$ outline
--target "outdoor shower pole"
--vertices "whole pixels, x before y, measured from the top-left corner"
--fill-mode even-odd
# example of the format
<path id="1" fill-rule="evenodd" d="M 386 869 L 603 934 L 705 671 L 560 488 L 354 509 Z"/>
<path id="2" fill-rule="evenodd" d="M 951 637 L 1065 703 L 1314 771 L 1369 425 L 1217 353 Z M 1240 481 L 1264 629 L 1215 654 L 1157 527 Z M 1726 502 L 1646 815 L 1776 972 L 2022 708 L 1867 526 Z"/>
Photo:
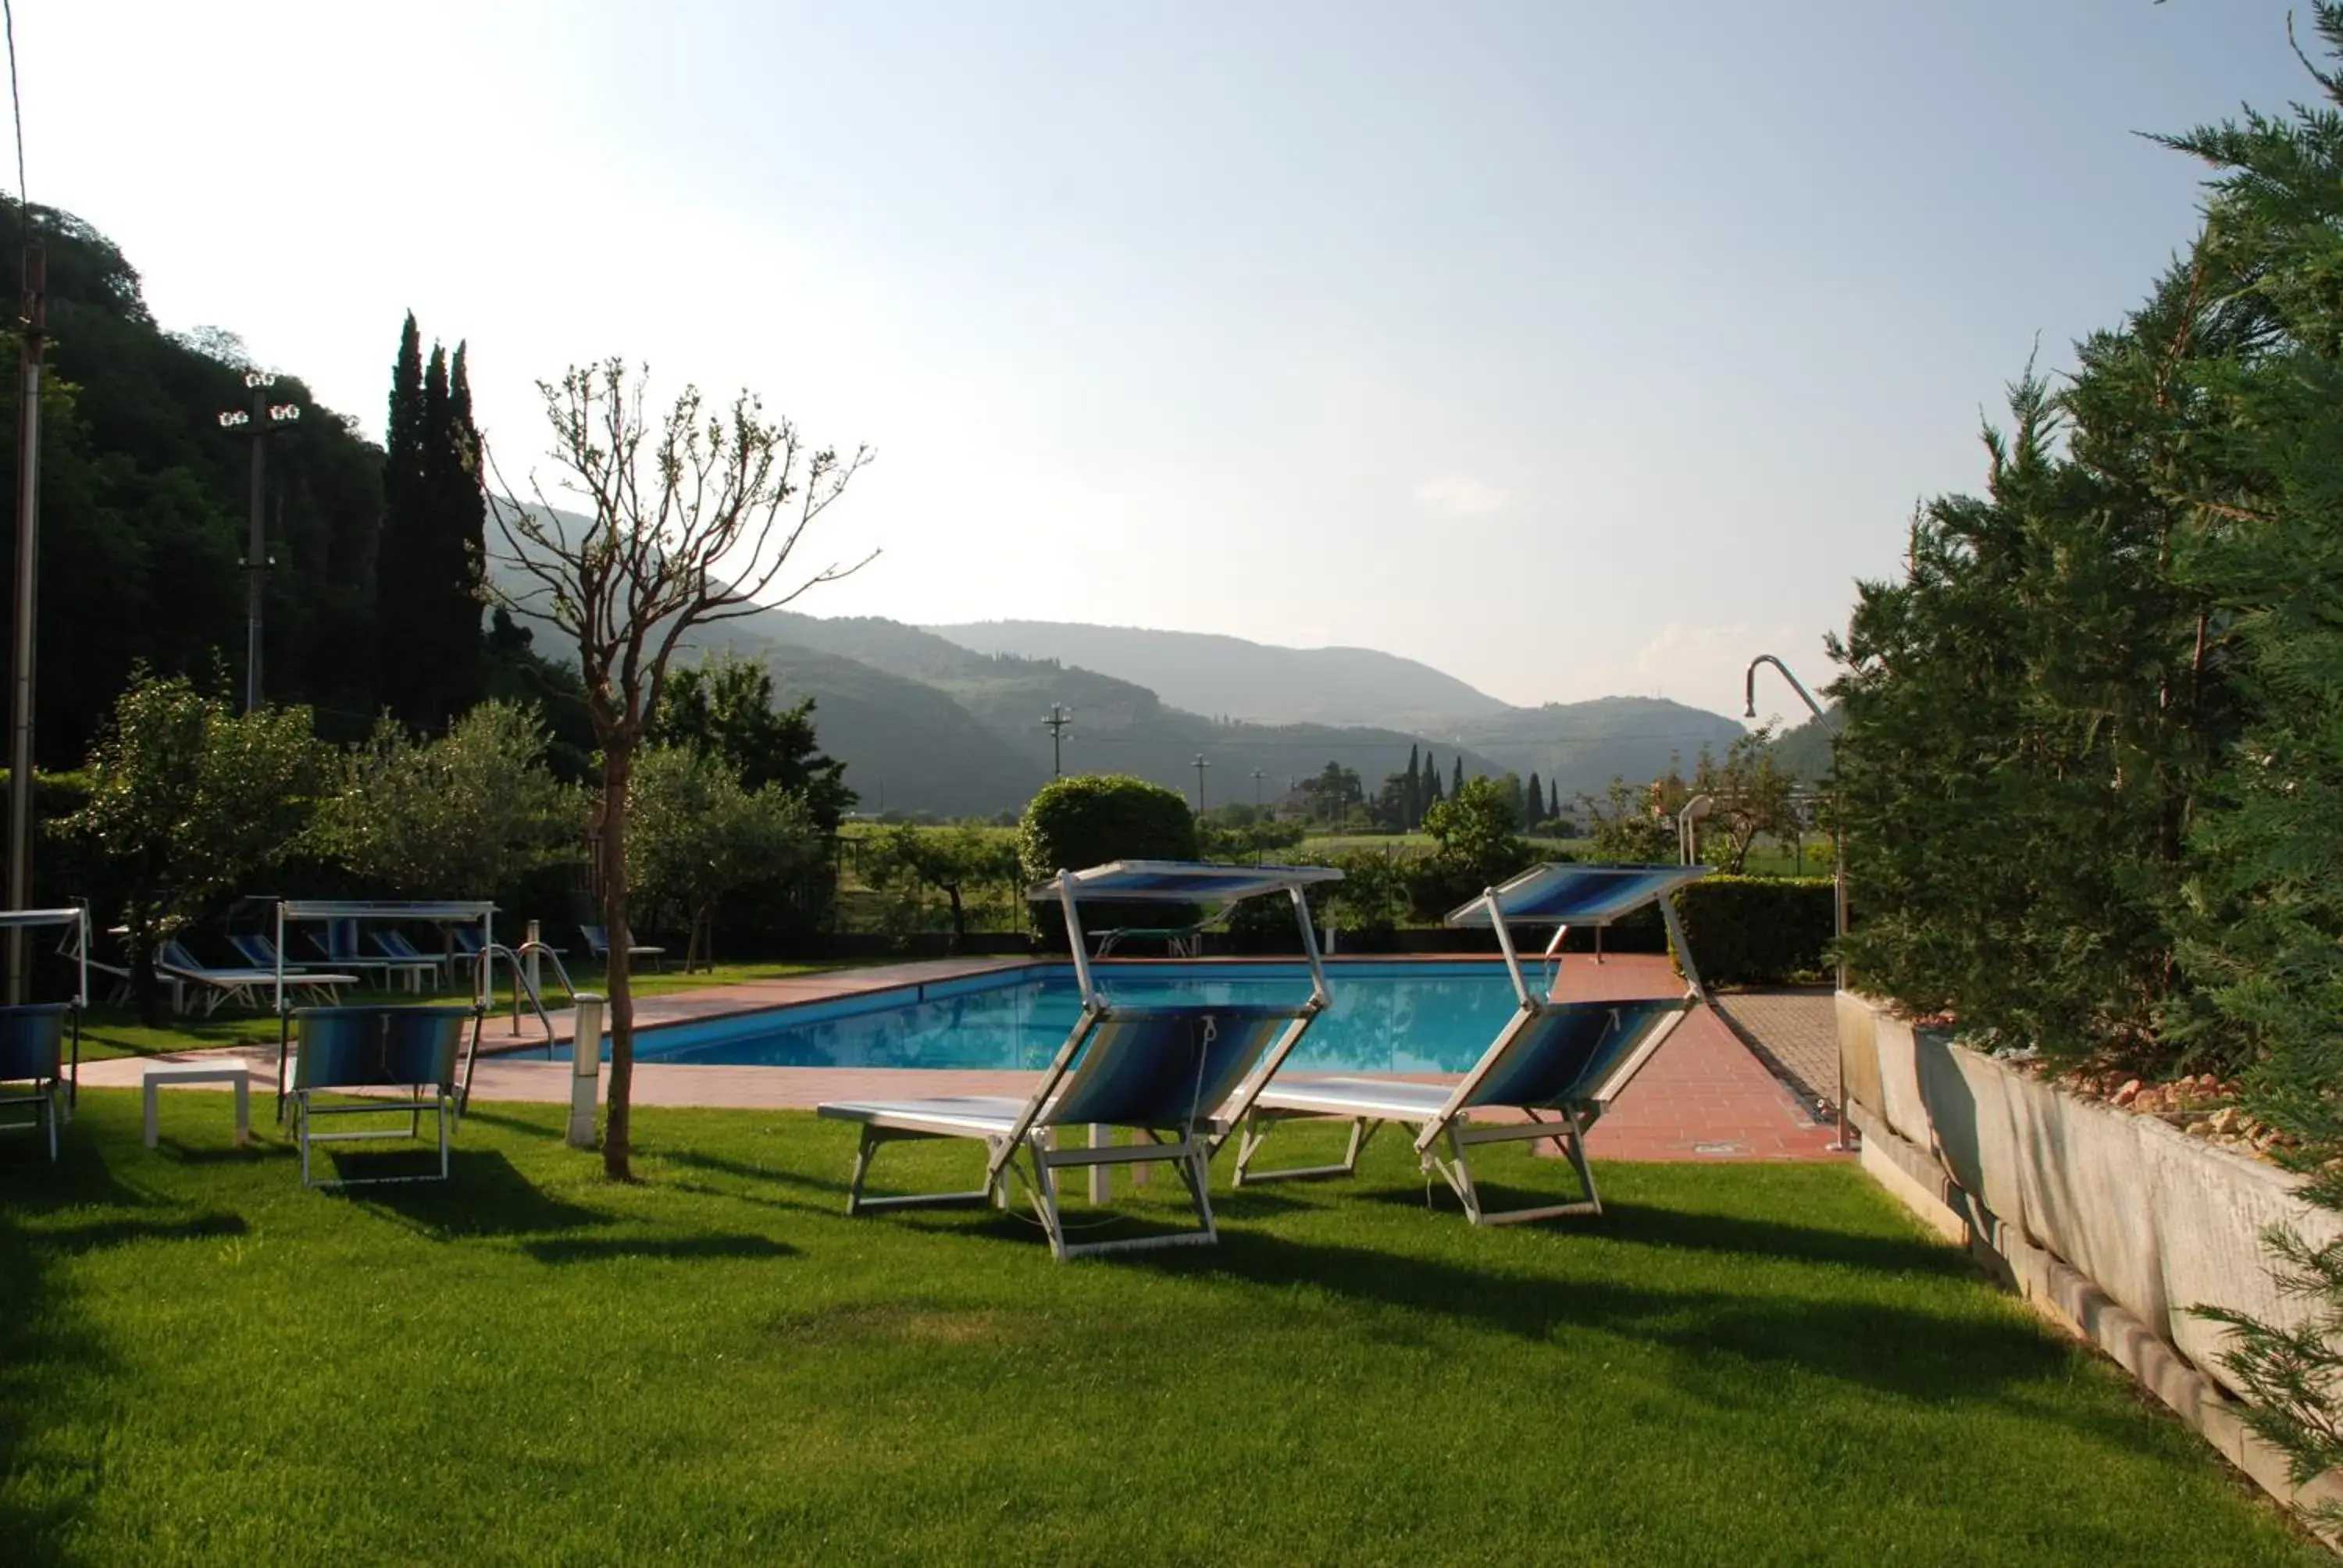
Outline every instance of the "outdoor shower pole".
<path id="1" fill-rule="evenodd" d="M 1847 910 L 1844 822 L 1838 806 L 1844 802 L 1835 799 L 1832 828 L 1834 852 L 1833 874 L 1834 940 L 1836 959 L 1835 990 L 1846 990 L 1847 971 L 1844 952 Z M 1745 718 L 1755 719 L 1755 679 L 1759 666 L 1770 663 L 1789 682 L 1818 721 L 1825 716 L 1822 705 L 1782 659 L 1769 653 L 1752 658 L 1745 676 Z M 1845 1065 L 1841 1057 L 1836 1102 L 1838 1134 L 1835 1147 L 1842 1151 L 1850 1148 L 1845 1104 Z"/>
<path id="2" fill-rule="evenodd" d="M 24 251 L 19 397 L 17 523 L 11 676 L 12 694 L 7 904 L 11 910 L 25 910 L 30 902 L 34 765 L 34 704 L 38 539 L 39 419 L 42 375 L 45 345 L 45 253 L 39 245 L 28 242 Z M 10 1005 L 21 1004 L 27 996 L 27 933 L 22 926 L 10 928 L 6 946 L 6 997 Z"/>

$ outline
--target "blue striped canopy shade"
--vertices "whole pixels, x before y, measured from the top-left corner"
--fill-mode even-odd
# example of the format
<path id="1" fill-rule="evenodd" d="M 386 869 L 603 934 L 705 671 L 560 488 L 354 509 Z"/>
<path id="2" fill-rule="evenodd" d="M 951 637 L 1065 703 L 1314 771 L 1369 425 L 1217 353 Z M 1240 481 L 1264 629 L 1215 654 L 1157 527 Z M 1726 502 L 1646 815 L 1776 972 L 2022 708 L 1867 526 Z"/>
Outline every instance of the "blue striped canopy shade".
<path id="1" fill-rule="evenodd" d="M 1492 923 L 1491 900 L 1507 924 L 1606 925 L 1706 874 L 1708 867 L 1546 863 L 1535 866 L 1447 914 L 1443 922 L 1450 927 L 1484 926 Z"/>
<path id="2" fill-rule="evenodd" d="M 469 1007 L 388 1008 L 332 1007 L 297 1010 L 294 1015 L 298 1042 L 294 1084 L 297 1091 L 382 1087 L 430 1087 L 443 1091 L 453 1086 L 464 1030 L 475 1015 Z"/>
<path id="3" fill-rule="evenodd" d="M 1524 1022 L 1473 1085 L 1464 1105 L 1563 1110 L 1599 1101 L 1608 1081 L 1647 1031 L 1665 1015 L 1684 1011 L 1687 1000 L 1679 998 L 1553 1003 Z"/>
<path id="4" fill-rule="evenodd" d="M 1107 863 L 1071 874 L 1071 890 L 1075 900 L 1151 900 L 1194 903 L 1230 903 L 1259 895 L 1342 879 L 1342 871 L 1331 867 L 1236 866 L 1180 861 L 1129 860 Z M 1029 900 L 1046 900 L 1061 897 L 1061 884 L 1056 880 L 1034 885 L 1028 891 Z"/>
<path id="5" fill-rule="evenodd" d="M 71 1006 L 67 1002 L 0 1006 L 0 1081 L 55 1081 L 64 1075 L 65 1027 Z"/>
<path id="6" fill-rule="evenodd" d="M 1091 1033 L 1059 1091 L 1036 1119 L 1036 1125 L 1097 1124 L 1187 1131 L 1223 1103 L 1295 1018 L 1294 1009 L 1235 1006 L 1120 1010 L 1109 1013 Z"/>

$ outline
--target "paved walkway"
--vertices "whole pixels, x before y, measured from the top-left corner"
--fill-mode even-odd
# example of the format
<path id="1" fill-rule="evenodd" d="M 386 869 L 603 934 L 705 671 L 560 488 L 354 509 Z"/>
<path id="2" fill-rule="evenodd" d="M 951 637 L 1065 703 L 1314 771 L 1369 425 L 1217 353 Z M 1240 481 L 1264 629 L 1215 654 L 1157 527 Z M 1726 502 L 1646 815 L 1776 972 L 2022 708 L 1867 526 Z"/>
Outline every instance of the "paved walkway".
<path id="1" fill-rule="evenodd" d="M 1755 989 L 1719 996 L 1716 1007 L 1746 1046 L 1797 1094 L 1801 1103 L 1825 1121 L 1835 1116 L 1838 1085 L 1838 1053 L 1833 991 L 1826 987 Z"/>
<path id="2" fill-rule="evenodd" d="M 1589 1136 L 1594 1157 L 1624 1160 L 1798 1160 L 1828 1158 L 1832 1129 L 1808 1114 L 1788 1088 L 1708 1009 L 1699 1008 L 1685 1020 Z M 830 1100 L 959 1093 L 1023 1094 L 1036 1081 L 1031 1072 L 718 1066 L 645 1062 L 635 1067 L 634 1101 L 645 1105 L 801 1109 Z M 672 1021 L 890 988 L 1003 967 L 991 960 L 941 960 L 755 982 L 648 999 L 638 1011 L 642 1021 Z M 1589 957 L 1568 958 L 1563 990 L 1574 998 L 1618 998 L 1674 994 L 1677 985 L 1664 958 L 1620 955 L 1598 965 Z M 473 1091 L 481 1101 L 568 1101 L 572 1068 L 566 1062 L 488 1056 L 478 1064 Z M 81 1081 L 91 1085 L 136 1087 L 149 1059 L 117 1059 L 84 1064 Z M 254 1067 L 256 1084 L 274 1082 L 274 1046 L 176 1054 L 168 1060 L 242 1057 Z M 503 1026 L 491 1022 L 492 1041 Z"/>

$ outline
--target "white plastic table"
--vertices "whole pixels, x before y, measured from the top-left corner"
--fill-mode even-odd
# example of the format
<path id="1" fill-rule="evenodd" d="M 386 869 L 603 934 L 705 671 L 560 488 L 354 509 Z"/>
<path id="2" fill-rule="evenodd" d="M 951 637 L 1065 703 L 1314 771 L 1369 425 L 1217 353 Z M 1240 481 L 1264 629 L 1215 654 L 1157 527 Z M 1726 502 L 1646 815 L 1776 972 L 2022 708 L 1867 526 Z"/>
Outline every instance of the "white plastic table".
<path id="1" fill-rule="evenodd" d="M 158 1143 L 158 1091 L 165 1086 L 210 1082 L 231 1083 L 235 1096 L 236 1141 L 239 1145 L 249 1141 L 249 1069 L 244 1064 L 205 1061 L 152 1063 L 146 1068 L 143 1079 L 144 1142 L 150 1149 Z"/>

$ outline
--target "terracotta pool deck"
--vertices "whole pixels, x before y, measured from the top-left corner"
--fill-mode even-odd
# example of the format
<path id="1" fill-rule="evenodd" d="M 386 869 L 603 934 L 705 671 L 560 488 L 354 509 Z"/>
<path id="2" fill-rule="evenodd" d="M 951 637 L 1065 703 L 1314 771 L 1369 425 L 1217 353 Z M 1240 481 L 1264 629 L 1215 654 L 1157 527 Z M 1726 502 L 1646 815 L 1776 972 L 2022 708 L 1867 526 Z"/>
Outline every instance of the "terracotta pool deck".
<path id="1" fill-rule="evenodd" d="M 1642 1161 L 1830 1160 L 1833 1130 L 1809 1114 L 1799 1100 L 1708 1008 L 1696 1008 L 1590 1134 L 1588 1150 L 1597 1158 Z M 644 1105 L 808 1110 L 824 1101 L 957 1093 L 1025 1094 L 1036 1079 L 1032 1072 L 690 1065 L 639 1062 L 634 1072 L 634 1102 Z M 969 960 L 906 963 L 740 983 L 648 998 L 637 1004 L 639 1028 L 860 994 L 1014 967 L 1023 960 Z M 1567 958 L 1562 990 L 1574 997 L 1603 999 L 1677 994 L 1680 988 L 1665 958 L 1618 955 L 1598 965 L 1590 956 Z M 567 1102 L 572 1073 L 568 1062 L 484 1055 L 477 1068 L 472 1094 L 480 1101 Z M 275 1048 L 263 1046 L 85 1063 L 81 1081 L 91 1085 L 136 1087 L 148 1061 L 243 1058 L 254 1065 L 256 1082 L 274 1079 Z M 489 1048 L 529 1040 L 508 1034 L 508 1018 L 489 1020 Z M 556 1029 L 567 1039 L 568 1014 L 555 1014 Z"/>

